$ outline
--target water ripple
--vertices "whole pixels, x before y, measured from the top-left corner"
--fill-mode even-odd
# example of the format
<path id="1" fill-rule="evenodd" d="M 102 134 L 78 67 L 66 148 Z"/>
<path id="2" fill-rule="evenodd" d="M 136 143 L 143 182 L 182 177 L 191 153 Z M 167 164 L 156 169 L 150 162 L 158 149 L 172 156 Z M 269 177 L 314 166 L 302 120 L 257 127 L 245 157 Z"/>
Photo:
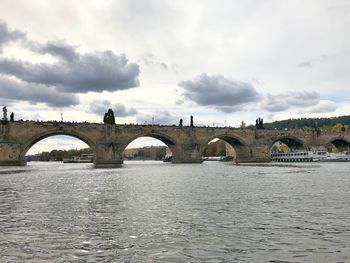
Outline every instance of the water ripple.
<path id="1" fill-rule="evenodd" d="M 348 173 L 350 167 L 348 163 L 293 166 L 236 166 L 213 162 L 200 165 L 175 165 L 156 162 L 127 162 L 124 168 L 113 170 L 96 170 L 85 164 L 33 163 L 22 169 L 0 169 L 0 262 L 347 262 L 350 257 L 350 228 L 348 224 L 350 188 Z"/>

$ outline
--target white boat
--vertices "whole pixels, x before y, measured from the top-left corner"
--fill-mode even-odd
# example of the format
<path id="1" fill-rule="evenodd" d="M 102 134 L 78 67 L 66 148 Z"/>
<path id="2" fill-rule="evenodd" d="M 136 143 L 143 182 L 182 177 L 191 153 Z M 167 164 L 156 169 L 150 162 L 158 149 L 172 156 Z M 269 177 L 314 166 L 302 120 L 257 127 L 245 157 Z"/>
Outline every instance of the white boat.
<path id="1" fill-rule="evenodd" d="M 350 156 L 349 152 L 337 153 L 329 153 L 328 151 L 324 150 L 313 150 L 309 151 L 303 150 L 299 150 L 301 151 L 294 151 L 283 153 L 272 153 L 271 156 L 271 161 L 276 162 L 343 162 L 350 161 Z"/>
<path id="2" fill-rule="evenodd" d="M 311 157 L 308 151 L 293 151 L 291 152 L 287 152 L 285 153 L 281 152 L 275 153 L 271 153 L 271 161 L 276 162 L 312 162 L 313 160 L 312 155 Z"/>
<path id="3" fill-rule="evenodd" d="M 94 160 L 94 155 L 92 154 L 82 154 L 78 156 L 73 158 L 74 159 L 67 158 L 63 158 L 63 163 L 92 163 Z"/>
<path id="4" fill-rule="evenodd" d="M 205 161 L 223 161 L 225 157 L 223 156 L 214 156 L 210 157 L 204 157 L 202 158 L 204 162 Z"/>
<path id="5" fill-rule="evenodd" d="M 330 153 L 330 156 L 325 159 L 324 159 L 320 161 L 331 162 L 346 162 L 350 161 L 350 152 L 342 152 L 338 153 Z"/>
<path id="6" fill-rule="evenodd" d="M 314 151 L 309 151 L 309 155 L 311 156 L 312 160 L 312 161 L 316 162 L 321 161 L 325 161 L 326 159 L 330 159 L 330 153 L 328 151 L 322 150 L 312 150 Z"/>

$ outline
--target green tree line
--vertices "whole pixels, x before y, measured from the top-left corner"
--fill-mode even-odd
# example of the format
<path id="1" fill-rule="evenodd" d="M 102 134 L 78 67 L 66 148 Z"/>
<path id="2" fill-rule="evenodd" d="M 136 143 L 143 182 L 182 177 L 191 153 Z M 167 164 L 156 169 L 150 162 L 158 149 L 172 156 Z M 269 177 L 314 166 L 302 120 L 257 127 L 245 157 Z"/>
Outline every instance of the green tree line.
<path id="1" fill-rule="evenodd" d="M 39 154 L 26 156 L 28 160 L 43 161 L 51 161 L 53 160 L 58 161 L 62 161 L 64 158 L 71 159 L 82 154 L 92 154 L 92 150 L 89 148 L 85 148 L 78 150 L 74 149 L 68 150 L 57 150 L 55 149 L 49 152 L 43 152 Z M 155 159 L 157 160 L 161 160 L 165 157 L 166 153 L 166 147 L 164 146 L 160 146 L 155 148 Z M 137 155 L 134 156 L 142 159 L 144 158 L 148 158 L 152 157 L 149 152 L 150 151 L 143 150 L 141 149 Z"/>
<path id="2" fill-rule="evenodd" d="M 76 156 L 78 156 L 82 154 L 92 154 L 92 150 L 89 148 L 86 148 L 82 149 L 78 149 L 80 150 L 75 149 L 67 150 L 56 150 L 56 149 L 49 152 L 43 152 L 37 155 L 30 155 L 27 157 L 29 160 L 48 161 L 53 160 L 58 161 L 62 161 L 64 157 L 65 158 L 69 158 L 70 159 Z"/>
<path id="3" fill-rule="evenodd" d="M 320 130 L 327 131 L 332 131 L 337 132 L 342 130 L 344 125 L 346 131 L 350 131 L 350 116 L 339 116 L 341 117 L 325 118 L 306 118 L 292 119 L 277 121 L 270 123 L 265 123 L 264 125 L 265 129 L 307 129 L 305 130 L 319 128 Z"/>
<path id="4" fill-rule="evenodd" d="M 138 153 L 134 155 L 134 158 L 145 159 L 151 159 L 160 160 L 164 159 L 164 158 L 166 154 L 166 146 L 157 146 L 159 147 L 155 147 L 155 154 L 153 154 L 148 150 L 150 149 L 145 148 L 141 148 Z"/>
<path id="5" fill-rule="evenodd" d="M 204 149 L 203 154 L 204 157 L 223 156 L 226 156 L 226 150 L 225 141 L 221 140 L 217 140 L 217 141 L 209 143 L 207 147 Z"/>

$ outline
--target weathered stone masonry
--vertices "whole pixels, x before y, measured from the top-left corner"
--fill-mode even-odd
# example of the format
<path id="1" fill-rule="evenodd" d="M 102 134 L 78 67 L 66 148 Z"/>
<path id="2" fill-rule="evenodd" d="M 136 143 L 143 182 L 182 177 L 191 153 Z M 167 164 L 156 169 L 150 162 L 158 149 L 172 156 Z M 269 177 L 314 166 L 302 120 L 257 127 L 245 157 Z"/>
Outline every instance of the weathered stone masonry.
<path id="1" fill-rule="evenodd" d="M 37 142 L 47 137 L 55 135 L 69 135 L 82 140 L 91 147 L 95 155 L 95 167 L 117 167 L 123 164 L 123 152 L 129 143 L 140 137 L 147 136 L 161 140 L 172 150 L 173 156 L 172 163 L 202 163 L 202 151 L 212 139 L 217 138 L 225 140 L 233 146 L 237 153 L 237 157 L 240 162 L 265 162 L 270 161 L 270 149 L 275 142 L 280 140 L 288 144 L 305 148 L 317 147 L 328 144 L 342 142 L 350 144 L 350 136 L 348 132 L 318 134 L 312 131 L 292 130 L 285 131 L 277 130 L 226 128 L 202 127 L 143 125 L 122 125 L 89 123 L 43 122 L 24 121 L 8 122 L 2 121 L 0 125 L 0 165 L 26 165 L 25 156 L 28 150 Z"/>

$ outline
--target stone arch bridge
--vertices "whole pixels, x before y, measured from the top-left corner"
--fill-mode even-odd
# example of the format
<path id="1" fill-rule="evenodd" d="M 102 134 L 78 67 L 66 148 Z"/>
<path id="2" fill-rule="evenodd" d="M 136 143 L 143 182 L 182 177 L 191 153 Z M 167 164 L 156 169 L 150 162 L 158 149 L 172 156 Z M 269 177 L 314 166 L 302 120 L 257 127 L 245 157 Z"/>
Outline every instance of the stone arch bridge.
<path id="1" fill-rule="evenodd" d="M 339 148 L 350 147 L 350 132 L 328 133 L 318 133 L 314 131 L 292 130 L 271 130 L 231 128 L 162 126 L 156 125 L 125 125 L 86 123 L 48 122 L 20 121 L 13 122 L 1 121 L 0 126 L 0 165 L 26 165 L 25 155 L 34 144 L 43 139 L 55 135 L 67 135 L 75 137 L 83 141 L 91 147 L 95 155 L 95 167 L 120 167 L 123 162 L 123 152 L 129 143 L 138 138 L 146 136 L 158 139 L 166 144 L 171 150 L 173 154 L 172 163 L 201 163 L 203 150 L 211 140 L 216 138 L 223 139 L 234 147 L 240 162 L 270 162 L 270 150 L 275 141 L 281 141 L 292 147 L 309 148 L 324 146 L 331 144 Z"/>

